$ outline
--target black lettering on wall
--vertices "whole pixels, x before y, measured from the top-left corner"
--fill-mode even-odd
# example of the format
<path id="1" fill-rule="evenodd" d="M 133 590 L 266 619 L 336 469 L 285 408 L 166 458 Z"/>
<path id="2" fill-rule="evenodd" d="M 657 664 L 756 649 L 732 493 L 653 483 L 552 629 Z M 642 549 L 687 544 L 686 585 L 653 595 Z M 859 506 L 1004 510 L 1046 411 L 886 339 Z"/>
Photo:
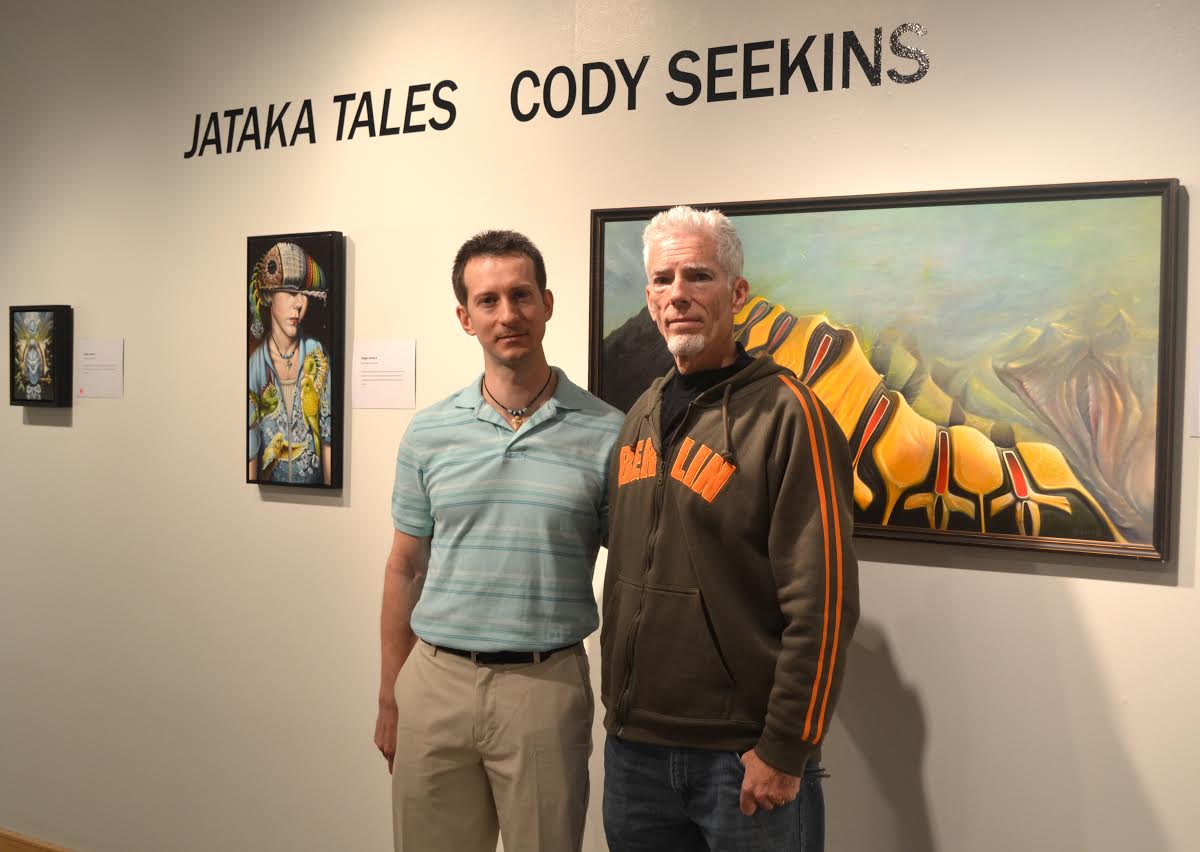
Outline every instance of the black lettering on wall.
<path id="1" fill-rule="evenodd" d="M 891 51 L 896 57 L 916 61 L 918 65 L 917 71 L 910 74 L 903 74 L 893 69 L 888 69 L 888 75 L 890 79 L 897 83 L 905 84 L 914 83 L 922 79 L 928 72 L 930 64 L 928 56 L 924 51 L 904 44 L 900 40 L 903 33 L 911 33 L 923 37 L 929 33 L 920 23 L 908 22 L 900 25 L 891 33 L 890 40 Z"/>
<path id="2" fill-rule="evenodd" d="M 457 90 L 457 84 L 450 80 L 443 80 L 433 89 L 433 101 L 435 106 L 446 112 L 448 117 L 441 121 L 435 118 L 431 118 L 429 125 L 435 130 L 439 131 L 447 129 L 452 126 L 456 118 L 456 108 L 452 101 L 442 98 L 442 90 L 453 92 Z"/>
<path id="3" fill-rule="evenodd" d="M 311 99 L 305 99 L 302 104 L 297 118 L 297 122 L 290 140 L 288 144 L 294 146 L 298 137 L 303 134 L 307 136 L 310 144 L 316 142 L 315 129 L 314 129 Z"/>
<path id="4" fill-rule="evenodd" d="M 856 34 L 852 31 L 843 32 L 842 53 L 842 89 L 850 88 L 850 78 L 851 56 L 855 58 L 873 87 L 881 85 L 882 67 L 882 28 L 875 28 L 874 33 L 874 53 L 873 62 L 869 60 Z"/>
<path id="5" fill-rule="evenodd" d="M 392 91 L 390 87 L 384 90 L 384 98 L 383 105 L 381 110 L 379 132 L 380 136 L 388 136 L 400 134 L 400 127 L 395 125 L 389 125 L 389 119 Z"/>
<path id="6" fill-rule="evenodd" d="M 689 85 L 692 89 L 689 95 L 678 95 L 674 92 L 668 92 L 666 96 L 669 102 L 677 106 L 685 106 L 694 103 L 699 97 L 702 87 L 700 76 L 684 70 L 679 67 L 680 63 L 685 60 L 692 63 L 698 62 L 700 58 L 696 52 L 684 49 L 678 52 L 671 57 L 668 68 L 669 76 L 675 81 Z"/>
<path id="7" fill-rule="evenodd" d="M 218 113 L 211 113 L 207 123 L 203 139 L 197 156 L 203 156 L 208 147 L 214 147 L 217 155 L 222 154 L 220 139 L 220 130 L 219 126 Z"/>
<path id="8" fill-rule="evenodd" d="M 241 135 L 239 139 L 236 151 L 240 153 L 245 142 L 252 141 L 256 151 L 261 149 L 260 131 L 259 127 L 257 107 L 252 106 L 247 109 Z"/>
<path id="9" fill-rule="evenodd" d="M 228 120 L 225 147 L 225 152 L 232 152 L 233 148 L 233 134 L 235 119 L 245 112 L 242 108 L 225 110 L 223 114 Z"/>
<path id="10" fill-rule="evenodd" d="M 611 104 L 616 94 L 616 83 L 614 71 L 604 62 L 590 62 L 583 65 L 581 74 L 582 78 L 582 115 L 589 115 L 603 113 Z M 591 99 L 592 93 L 592 73 L 601 72 L 605 80 L 605 95 L 599 103 L 593 103 Z"/>
<path id="11" fill-rule="evenodd" d="M 527 122 L 536 116 L 541 105 L 535 101 L 527 112 L 521 110 L 518 104 L 518 91 L 522 82 L 528 79 L 532 84 L 533 88 L 537 89 L 541 84 L 538 76 L 533 70 L 525 70 L 517 74 L 513 81 L 510 93 L 510 105 L 512 113 L 518 121 Z"/>
<path id="12" fill-rule="evenodd" d="M 834 42 L 834 33 L 828 33 L 824 35 L 823 91 L 831 91 L 833 87 Z"/>
<path id="13" fill-rule="evenodd" d="M 355 93 L 334 95 L 333 101 L 339 105 L 339 110 L 338 127 L 336 137 L 336 141 L 342 141 L 347 104 L 356 97 Z"/>
<path id="14" fill-rule="evenodd" d="M 744 45 L 743 63 L 742 98 L 747 99 L 772 96 L 775 90 L 771 87 L 754 88 L 753 79 L 756 74 L 760 74 L 770 70 L 770 64 L 755 64 L 753 60 L 755 51 L 769 50 L 774 47 L 774 40 L 748 43 Z"/>
<path id="15" fill-rule="evenodd" d="M 200 113 L 196 113 L 193 132 L 193 137 L 190 149 L 184 153 L 184 159 L 189 159 L 196 155 L 199 142 Z"/>
<path id="16" fill-rule="evenodd" d="M 805 40 L 800 50 L 793 60 L 790 55 L 790 39 L 783 39 L 781 46 L 781 60 L 780 95 L 787 95 L 790 91 L 790 81 L 798 68 L 801 72 L 807 91 L 812 92 L 818 92 L 818 87 L 807 59 L 807 53 L 814 43 L 816 36 L 811 34 Z"/>
<path id="17" fill-rule="evenodd" d="M 366 127 L 372 139 L 376 134 L 372 97 L 370 91 L 364 91 L 361 95 L 356 113 L 347 138 L 352 140 L 356 131 L 361 127 Z"/>
<path id="18" fill-rule="evenodd" d="M 717 85 L 718 78 L 733 77 L 733 68 L 717 68 L 717 57 L 737 53 L 737 45 L 726 45 L 722 46 L 709 48 L 707 66 L 707 102 L 737 100 L 737 91 L 717 91 Z"/>
<path id="19" fill-rule="evenodd" d="M 644 55 L 641 60 L 636 72 L 631 77 L 628 65 L 623 58 L 617 60 L 617 66 L 628 89 L 628 101 L 627 109 L 631 111 L 636 109 L 637 87 L 650 59 L 650 55 Z"/>
<path id="20" fill-rule="evenodd" d="M 566 116 L 574 106 L 577 94 L 577 87 L 574 75 L 570 68 L 561 65 L 555 67 L 547 74 L 543 89 L 543 99 L 547 114 L 556 119 Z M 553 93 L 554 83 L 559 78 L 565 78 L 567 82 L 567 96 L 565 104 L 560 108 L 555 108 L 553 104 Z"/>
<path id="21" fill-rule="evenodd" d="M 430 90 L 430 84 L 416 84 L 409 87 L 408 96 L 406 106 L 404 126 L 404 133 L 425 132 L 425 122 L 413 123 L 411 118 L 415 113 L 424 111 L 426 107 L 424 103 L 417 104 L 413 98 L 419 92 L 426 92 Z"/>

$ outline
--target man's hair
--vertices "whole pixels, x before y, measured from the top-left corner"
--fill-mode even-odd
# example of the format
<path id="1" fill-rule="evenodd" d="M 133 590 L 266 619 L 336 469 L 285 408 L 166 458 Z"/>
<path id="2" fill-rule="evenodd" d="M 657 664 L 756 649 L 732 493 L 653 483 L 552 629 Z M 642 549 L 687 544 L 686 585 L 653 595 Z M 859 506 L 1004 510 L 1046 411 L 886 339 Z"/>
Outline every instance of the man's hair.
<path id="1" fill-rule="evenodd" d="M 457 252 L 452 271 L 452 284 L 455 295 L 460 305 L 466 305 L 467 293 L 464 278 L 465 267 L 472 258 L 483 256 L 498 256 L 523 255 L 529 258 L 534 267 L 535 279 L 540 292 L 545 292 L 547 285 L 547 278 L 544 260 L 541 253 L 529 238 L 517 232 L 509 230 L 488 230 L 477 234 L 466 241 Z"/>
<path id="2" fill-rule="evenodd" d="M 652 219 L 643 232 L 643 263 L 648 266 L 651 246 L 670 236 L 683 233 L 707 235 L 713 239 L 719 264 L 732 282 L 743 275 L 744 256 L 741 240 L 733 223 L 719 210 L 700 210 L 687 206 L 676 206 L 658 214 Z"/>

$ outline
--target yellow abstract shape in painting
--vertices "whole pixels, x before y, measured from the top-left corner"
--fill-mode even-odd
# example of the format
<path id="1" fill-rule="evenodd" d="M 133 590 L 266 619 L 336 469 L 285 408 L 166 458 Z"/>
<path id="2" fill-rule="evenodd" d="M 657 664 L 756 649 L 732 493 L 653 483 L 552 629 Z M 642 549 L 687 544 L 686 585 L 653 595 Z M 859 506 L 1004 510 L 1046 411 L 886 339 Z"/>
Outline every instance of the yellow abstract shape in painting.
<path id="1" fill-rule="evenodd" d="M 895 414 L 872 450 L 872 457 L 884 481 L 887 494 L 882 523 L 887 524 L 897 501 L 903 492 L 925 480 L 932 464 L 937 430 L 935 425 L 914 412 L 902 397 L 896 397 L 897 408 Z"/>

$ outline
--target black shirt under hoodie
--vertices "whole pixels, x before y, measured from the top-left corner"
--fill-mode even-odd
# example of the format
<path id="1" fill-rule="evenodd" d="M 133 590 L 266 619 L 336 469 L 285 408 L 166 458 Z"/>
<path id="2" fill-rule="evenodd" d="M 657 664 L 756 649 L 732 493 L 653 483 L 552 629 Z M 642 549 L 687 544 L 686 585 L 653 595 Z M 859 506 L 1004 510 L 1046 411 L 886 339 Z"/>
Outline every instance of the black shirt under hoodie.
<path id="1" fill-rule="evenodd" d="M 746 351 L 742 344 L 738 343 L 734 362 L 726 367 L 687 374 L 676 373 L 664 388 L 661 408 L 660 433 L 663 437 L 662 456 L 669 458 L 676 444 L 676 433 L 686 414 L 688 407 L 699 395 L 734 375 L 752 363 L 753 359 Z"/>

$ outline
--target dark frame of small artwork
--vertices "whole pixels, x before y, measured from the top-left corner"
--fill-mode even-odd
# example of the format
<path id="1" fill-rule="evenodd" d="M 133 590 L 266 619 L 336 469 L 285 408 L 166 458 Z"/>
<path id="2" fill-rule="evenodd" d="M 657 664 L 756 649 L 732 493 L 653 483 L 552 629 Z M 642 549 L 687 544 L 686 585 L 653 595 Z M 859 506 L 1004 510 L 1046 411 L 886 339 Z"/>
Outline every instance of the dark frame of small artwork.
<path id="1" fill-rule="evenodd" d="M 32 306 L 10 306 L 8 329 L 9 333 L 10 405 L 37 407 L 71 407 L 73 400 L 73 309 L 66 305 L 36 305 Z M 31 326 L 20 318 L 39 315 Z M 23 329 L 18 333 L 18 321 L 22 323 Z M 49 327 L 44 326 L 48 319 Z"/>
<path id="2" fill-rule="evenodd" d="M 345 274 L 345 239 L 339 230 L 247 237 L 247 262 L 242 294 L 243 311 L 246 321 L 248 403 L 245 474 L 247 483 L 291 488 L 334 489 L 342 488 L 343 462 L 345 348 L 344 335 Z"/>
<path id="3" fill-rule="evenodd" d="M 735 320 L 735 336 L 752 354 L 771 353 L 808 382 L 840 421 L 855 462 L 856 536 L 1114 556 L 1156 562 L 1167 560 L 1173 527 L 1177 371 L 1181 369 L 1184 321 L 1179 312 L 1186 241 L 1186 193 L 1176 178 L 691 205 L 721 210 L 737 223 L 745 248 L 751 299 Z M 635 290 L 645 287 L 640 228 L 668 205 L 591 211 L 589 389 L 623 411 L 673 362 Z M 889 433 L 922 435 L 920 442 L 883 441 Z"/>

